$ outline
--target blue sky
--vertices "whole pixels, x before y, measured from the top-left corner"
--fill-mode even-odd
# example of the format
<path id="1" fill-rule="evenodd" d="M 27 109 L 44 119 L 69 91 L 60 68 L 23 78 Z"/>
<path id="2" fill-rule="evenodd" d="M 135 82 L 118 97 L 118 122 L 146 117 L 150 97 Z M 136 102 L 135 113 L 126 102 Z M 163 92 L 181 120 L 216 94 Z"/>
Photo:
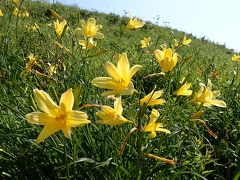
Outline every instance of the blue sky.
<path id="1" fill-rule="evenodd" d="M 224 44 L 228 47 L 240 52 L 240 0 L 173 0 L 169 1 L 163 0 L 58 0 L 58 2 L 71 5 L 77 5 L 81 8 L 91 10 L 95 10 L 108 13 L 112 12 L 121 15 L 125 15 L 125 12 L 131 12 L 131 15 L 139 17 L 144 20 L 149 20 L 156 24 L 157 21 L 157 17 L 159 17 L 158 24 L 162 26 L 166 25 L 192 34 L 200 38 L 205 36 L 209 40 L 222 44 Z"/>

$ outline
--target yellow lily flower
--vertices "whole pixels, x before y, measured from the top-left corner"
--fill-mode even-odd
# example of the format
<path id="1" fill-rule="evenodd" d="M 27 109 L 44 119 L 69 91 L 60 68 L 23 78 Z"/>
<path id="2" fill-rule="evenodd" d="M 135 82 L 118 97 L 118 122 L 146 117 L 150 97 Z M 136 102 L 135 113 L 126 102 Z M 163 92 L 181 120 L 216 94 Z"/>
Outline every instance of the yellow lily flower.
<path id="1" fill-rule="evenodd" d="M 166 101 L 163 99 L 157 99 L 162 96 L 163 91 L 155 91 L 155 93 L 153 89 L 150 93 L 140 100 L 140 106 L 142 106 L 145 102 L 146 106 L 161 105 L 165 103 Z"/>
<path id="2" fill-rule="evenodd" d="M 37 63 L 37 59 L 36 56 L 35 56 L 31 53 L 28 57 L 29 60 L 27 64 L 26 63 L 25 71 L 27 72 L 31 72 L 32 70 L 32 66 Z"/>
<path id="3" fill-rule="evenodd" d="M 0 17 L 4 16 L 4 14 L 0 8 Z"/>
<path id="4" fill-rule="evenodd" d="M 179 46 L 179 41 L 176 39 L 174 39 L 173 47 L 176 48 Z"/>
<path id="5" fill-rule="evenodd" d="M 155 56 L 157 60 L 157 61 L 162 69 L 163 72 L 168 72 L 170 71 L 176 66 L 178 58 L 178 54 L 177 53 L 173 53 L 173 50 L 170 48 L 163 48 L 163 50 L 162 51 L 158 49 L 154 51 Z"/>
<path id="6" fill-rule="evenodd" d="M 110 89 L 110 91 L 106 91 L 102 93 L 102 96 L 116 95 L 120 94 L 121 95 L 132 95 L 134 91 L 134 86 L 132 82 L 131 81 L 132 76 L 143 66 L 139 65 L 135 65 L 130 69 L 129 61 L 128 60 L 127 55 L 128 54 L 124 53 L 119 56 L 119 58 L 118 63 L 116 68 L 111 62 L 107 62 L 105 68 L 110 77 L 99 77 L 95 78 L 92 80 L 92 84 L 98 87 L 106 89 Z"/>
<path id="7" fill-rule="evenodd" d="M 82 47 L 82 49 L 90 49 L 95 48 L 97 43 L 93 41 L 93 38 L 89 38 L 86 40 L 79 40 L 79 43 Z"/>
<path id="8" fill-rule="evenodd" d="M 60 130 L 62 130 L 65 136 L 65 137 L 70 138 L 71 136 L 71 127 L 74 127 L 83 126 L 91 122 L 86 118 L 88 118 L 87 114 L 81 111 L 76 111 L 72 110 L 72 109 L 74 102 L 74 97 L 72 91 L 72 89 L 67 90 L 61 97 L 59 106 L 57 106 L 50 96 L 45 92 L 41 90 L 35 89 L 33 90 L 34 94 L 37 105 L 42 112 L 33 112 L 26 115 L 25 118 L 32 123 L 45 126 L 39 135 L 36 141 L 37 144 L 43 141 L 50 136 L 56 132 Z"/>
<path id="9" fill-rule="evenodd" d="M 87 23 L 83 20 L 80 21 L 80 23 L 82 27 L 83 28 L 76 28 L 75 30 L 75 34 L 82 34 L 87 38 L 104 38 L 104 35 L 102 33 L 98 32 L 102 27 L 101 25 L 96 25 L 96 20 L 93 18 L 89 18 L 87 21 Z"/>
<path id="10" fill-rule="evenodd" d="M 232 59 L 233 62 L 240 62 L 240 55 L 234 54 L 231 59 Z"/>
<path id="11" fill-rule="evenodd" d="M 192 101 L 198 104 L 203 104 L 203 106 L 209 107 L 213 105 L 216 106 L 221 107 L 225 107 L 227 106 L 225 102 L 221 100 L 217 100 L 216 97 L 218 97 L 220 95 L 220 91 L 212 91 L 212 84 L 210 80 L 211 79 L 208 79 L 207 88 L 204 84 L 200 84 L 201 86 L 201 87 L 197 93 L 196 92 L 192 100 Z"/>
<path id="12" fill-rule="evenodd" d="M 186 83 L 180 87 L 175 93 L 175 95 L 180 96 L 191 96 L 192 94 L 192 90 L 189 90 L 189 89 L 192 84 L 190 83 Z"/>
<path id="13" fill-rule="evenodd" d="M 131 30 L 143 27 L 145 24 L 146 23 L 136 18 L 134 19 L 130 19 L 126 27 L 127 29 Z"/>
<path id="14" fill-rule="evenodd" d="M 108 106 L 103 106 L 101 107 L 101 111 L 99 111 L 95 114 L 102 120 L 97 121 L 97 123 L 109 125 L 113 126 L 118 125 L 119 125 L 123 124 L 127 122 L 131 122 L 121 115 L 123 110 L 122 106 L 121 97 L 118 98 L 117 97 L 114 103 L 114 110 L 112 107 Z"/>
<path id="15" fill-rule="evenodd" d="M 151 41 L 151 37 L 146 38 L 145 36 L 143 40 L 141 40 L 141 48 L 144 48 L 149 47 L 152 42 Z"/>
<path id="16" fill-rule="evenodd" d="M 60 24 L 57 18 L 57 21 L 55 22 L 54 23 L 55 32 L 58 40 L 59 39 L 60 40 L 65 32 L 67 28 L 67 24 L 66 20 L 63 20 Z"/>
<path id="17" fill-rule="evenodd" d="M 13 15 L 16 16 L 21 16 L 21 11 L 17 8 L 15 7 L 13 11 Z"/>
<path id="18" fill-rule="evenodd" d="M 187 39 L 186 35 L 185 34 L 182 42 L 183 45 L 185 45 L 189 46 L 190 42 L 191 44 L 191 39 Z"/>
<path id="19" fill-rule="evenodd" d="M 156 123 L 156 122 L 160 115 L 158 111 L 156 109 L 152 109 L 150 117 L 150 120 L 147 126 L 145 127 L 144 127 L 143 131 L 146 132 L 151 132 L 151 138 L 155 138 L 156 136 L 156 132 L 164 132 L 168 134 L 171 132 L 167 129 L 162 127 L 164 126 L 160 123 Z"/>

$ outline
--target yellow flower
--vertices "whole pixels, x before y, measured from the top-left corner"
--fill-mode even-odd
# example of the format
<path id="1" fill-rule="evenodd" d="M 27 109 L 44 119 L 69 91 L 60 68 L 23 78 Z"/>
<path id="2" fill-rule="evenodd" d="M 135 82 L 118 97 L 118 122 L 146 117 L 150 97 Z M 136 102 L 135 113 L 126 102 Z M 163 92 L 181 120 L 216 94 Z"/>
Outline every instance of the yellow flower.
<path id="1" fill-rule="evenodd" d="M 51 63 L 48 63 L 49 68 L 48 66 L 47 70 L 50 75 L 51 75 L 55 73 L 55 75 L 57 71 L 57 67 L 55 65 L 51 65 Z"/>
<path id="2" fill-rule="evenodd" d="M 240 55 L 234 54 L 231 59 L 232 59 L 232 61 L 236 62 L 240 62 Z"/>
<path id="3" fill-rule="evenodd" d="M 123 124 L 127 122 L 131 122 L 121 115 L 123 110 L 121 101 L 121 97 L 118 98 L 117 97 L 114 103 L 114 110 L 112 107 L 108 106 L 103 106 L 101 107 L 101 111 L 99 111 L 95 114 L 102 120 L 97 121 L 97 123 L 109 125 L 113 126 L 118 125 L 119 125 Z"/>
<path id="4" fill-rule="evenodd" d="M 157 99 L 162 96 L 162 91 L 155 91 L 155 93 L 153 89 L 150 93 L 140 100 L 140 106 L 142 106 L 145 102 L 146 106 L 161 105 L 165 103 L 166 101 L 163 99 Z"/>
<path id="5" fill-rule="evenodd" d="M 89 38 L 86 40 L 79 40 L 79 43 L 82 47 L 82 49 L 90 49 L 95 48 L 97 43 L 93 41 L 93 38 Z"/>
<path id="6" fill-rule="evenodd" d="M 0 8 L 0 17 L 4 16 L 4 14 Z"/>
<path id="7" fill-rule="evenodd" d="M 21 16 L 21 11 L 17 8 L 15 6 L 13 13 L 14 16 Z"/>
<path id="8" fill-rule="evenodd" d="M 118 63 L 116 68 L 111 62 L 107 62 L 105 67 L 107 72 L 110 77 L 99 77 L 95 78 L 92 80 L 92 84 L 98 87 L 106 89 L 110 89 L 110 91 L 106 91 L 102 93 L 102 96 L 116 95 L 120 94 L 121 95 L 132 95 L 134 91 L 134 86 L 132 82 L 131 81 L 132 76 L 143 66 L 139 65 L 135 65 L 130 69 L 129 61 L 128 60 L 127 55 L 128 54 L 124 53 L 119 56 L 119 58 Z"/>
<path id="9" fill-rule="evenodd" d="M 58 18 L 56 22 L 54 22 L 55 32 L 58 39 L 60 40 L 65 32 L 67 28 L 67 24 L 66 20 L 63 20 L 60 24 L 58 20 Z"/>
<path id="10" fill-rule="evenodd" d="M 102 33 L 98 32 L 102 27 L 101 25 L 96 25 L 96 20 L 93 18 L 89 18 L 87 22 L 87 23 L 83 20 L 80 21 L 80 23 L 82 27 L 83 28 L 76 28 L 75 31 L 76 34 L 82 34 L 87 38 L 104 38 L 104 35 Z"/>
<path id="11" fill-rule="evenodd" d="M 178 58 L 178 54 L 177 53 L 173 53 L 173 50 L 170 48 L 163 48 L 163 50 L 162 51 L 158 49 L 154 51 L 155 56 L 157 60 L 157 61 L 162 69 L 163 72 L 168 72 L 170 71 L 176 66 Z"/>
<path id="12" fill-rule="evenodd" d="M 186 83 L 180 87 L 175 93 L 177 96 L 191 96 L 192 94 L 192 90 L 189 90 L 189 89 L 192 84 L 190 83 Z"/>
<path id="13" fill-rule="evenodd" d="M 186 35 L 185 34 L 182 42 L 183 45 L 185 45 L 189 46 L 190 42 L 191 44 L 191 39 L 187 39 Z"/>
<path id="14" fill-rule="evenodd" d="M 175 39 L 174 40 L 173 47 L 176 48 L 179 46 L 179 41 Z"/>
<path id="15" fill-rule="evenodd" d="M 145 22 L 138 20 L 140 19 L 134 18 L 136 19 L 130 19 L 128 23 L 126 28 L 130 30 L 131 30 L 143 27 L 145 24 Z"/>
<path id="16" fill-rule="evenodd" d="M 150 46 L 151 42 L 151 37 L 148 37 L 147 39 L 145 36 L 143 40 L 141 40 L 141 48 L 145 48 Z"/>
<path id="17" fill-rule="evenodd" d="M 151 138 L 155 138 L 156 136 L 156 131 L 159 132 L 164 132 L 169 134 L 171 132 L 167 129 L 163 128 L 163 125 L 160 123 L 156 123 L 156 122 L 160 115 L 158 111 L 156 109 L 152 109 L 150 117 L 150 120 L 147 126 L 145 127 L 144 127 L 143 131 L 146 132 L 151 132 Z"/>
<path id="18" fill-rule="evenodd" d="M 221 107 L 225 107 L 227 106 L 225 102 L 221 100 L 217 100 L 216 97 L 218 97 L 220 95 L 220 91 L 212 91 L 212 84 L 210 80 L 211 79 L 208 79 L 207 88 L 204 84 L 200 84 L 201 86 L 201 87 L 198 91 L 194 96 L 192 100 L 194 102 L 199 104 L 203 104 L 203 106 L 209 107 L 213 105 L 216 106 Z"/>
<path id="19" fill-rule="evenodd" d="M 26 63 L 25 71 L 27 72 L 31 72 L 32 70 L 32 66 L 37 63 L 37 59 L 36 56 L 35 56 L 31 53 L 28 57 L 29 60 L 27 64 Z"/>
<path id="20" fill-rule="evenodd" d="M 21 16 L 24 17 L 29 17 L 29 12 L 27 11 L 25 11 L 21 13 Z"/>
<path id="21" fill-rule="evenodd" d="M 50 136 L 56 132 L 60 130 L 62 130 L 65 136 L 65 137 L 70 138 L 71 136 L 71 127 L 74 127 L 83 126 L 91 122 L 87 119 L 87 114 L 81 111 L 76 111 L 72 110 L 72 109 L 74 102 L 74 97 L 72 91 L 72 89 L 67 90 L 61 97 L 59 106 L 57 106 L 50 96 L 45 92 L 41 90 L 35 89 L 34 90 L 34 94 L 36 102 L 39 108 L 39 109 L 44 112 L 33 112 L 26 115 L 26 119 L 32 123 L 45 126 L 39 135 L 36 141 L 37 144 L 43 141 Z"/>

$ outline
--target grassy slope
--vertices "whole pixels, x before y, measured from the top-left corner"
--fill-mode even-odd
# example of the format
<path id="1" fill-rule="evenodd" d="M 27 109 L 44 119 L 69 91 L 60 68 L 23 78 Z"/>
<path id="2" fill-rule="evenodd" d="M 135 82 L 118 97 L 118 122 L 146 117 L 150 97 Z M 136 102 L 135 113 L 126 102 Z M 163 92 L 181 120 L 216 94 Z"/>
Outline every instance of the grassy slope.
<path id="1" fill-rule="evenodd" d="M 81 85 L 81 100 L 75 102 L 75 106 L 86 103 L 94 103 L 105 104 L 110 102 L 100 96 L 102 90 L 91 85 L 89 81 L 98 76 L 106 76 L 105 72 L 98 69 L 103 69 L 105 61 L 113 61 L 116 53 L 127 52 L 129 60 L 131 65 L 138 63 L 143 66 L 143 70 L 136 75 L 134 79 L 138 89 L 143 92 L 151 90 L 153 86 L 153 81 L 162 89 L 168 87 L 160 80 L 146 81 L 142 78 L 150 73 L 159 72 L 159 68 L 152 53 L 148 54 L 139 47 L 140 40 L 150 35 L 154 42 L 150 49 L 151 53 L 162 44 L 172 43 L 174 38 L 181 39 L 185 33 L 165 27 L 159 27 L 147 22 L 144 28 L 133 31 L 126 31 L 124 27 L 129 19 L 125 17 L 121 18 L 113 14 L 108 15 L 95 12 L 91 12 L 72 7 L 63 6 L 59 4 L 53 5 L 38 2 L 32 3 L 28 2 L 23 5 L 30 11 L 30 17 L 25 19 L 7 16 L 0 23 L 0 39 L 1 43 L 0 58 L 0 80 L 1 84 L 0 91 L 0 146 L 1 150 L 0 169 L 4 178 L 10 176 L 14 179 L 24 177 L 31 179 L 34 177 L 53 178 L 66 176 L 64 151 L 68 151 L 69 161 L 73 159 L 78 160 L 77 165 L 70 165 L 70 173 L 79 178 L 84 177 L 89 179 L 100 178 L 114 178 L 119 179 L 129 177 L 134 178 L 135 167 L 134 162 L 135 156 L 133 150 L 129 147 L 125 156 L 119 157 L 117 149 L 129 130 L 127 126 L 120 128 L 110 128 L 103 126 L 89 126 L 85 128 L 77 128 L 73 131 L 74 136 L 72 141 L 63 146 L 64 138 L 60 132 L 47 140 L 40 146 L 34 144 L 33 140 L 38 134 L 40 128 L 32 125 L 24 120 L 24 115 L 32 111 L 32 101 L 30 97 L 33 88 L 37 87 L 51 93 L 55 99 L 68 88 Z M 216 108 L 204 109 L 205 113 L 203 118 L 212 130 L 220 137 L 216 140 L 207 134 L 201 126 L 189 121 L 189 116 L 198 109 L 186 103 L 182 97 L 176 101 L 169 101 L 161 112 L 162 121 L 173 133 L 168 136 L 162 136 L 150 142 L 153 148 L 145 147 L 149 153 L 155 149 L 161 156 L 179 160 L 175 168 L 147 159 L 143 165 L 142 179 L 149 177 L 158 178 L 175 179 L 204 178 L 231 179 L 237 171 L 237 165 L 239 161 L 239 139 L 240 133 L 239 114 L 239 81 L 233 81 L 234 64 L 229 61 L 233 51 L 220 46 L 203 39 L 198 39 L 191 35 L 187 36 L 193 40 L 190 48 L 184 47 L 178 50 L 182 62 L 186 61 L 185 65 L 174 72 L 170 91 L 173 91 L 174 87 L 181 78 L 189 74 L 189 81 L 194 83 L 193 89 L 198 89 L 198 82 L 206 82 L 208 78 L 212 79 L 215 89 L 220 90 L 222 94 L 221 99 L 225 100 L 228 105 L 227 109 Z M 47 17 L 47 11 L 49 7 L 53 9 L 68 21 L 72 29 L 78 27 L 79 16 L 82 20 L 93 16 L 98 23 L 103 25 L 102 33 L 106 36 L 102 41 L 98 42 L 98 48 L 88 52 L 78 49 L 70 32 L 67 32 L 63 38 L 63 45 L 71 50 L 72 54 L 62 50 L 56 50 L 54 45 L 55 41 L 53 27 L 46 24 L 52 24 L 54 20 Z M 46 62 L 54 63 L 56 59 L 65 63 L 67 71 L 63 71 L 64 67 L 59 67 L 60 72 L 51 79 L 42 77 L 35 74 L 25 75 L 22 72 L 27 61 L 27 57 L 30 52 L 36 54 L 41 63 L 35 68 L 41 72 L 46 72 Z M 126 98 L 125 108 L 126 107 L 125 115 L 133 118 L 135 113 L 136 105 L 128 103 Z M 40 32 L 27 31 L 23 25 L 36 23 L 40 26 Z M 96 121 L 95 110 L 90 110 L 87 112 L 92 122 Z M 219 78 L 214 78 L 212 72 L 219 72 Z M 134 138 L 128 143 L 134 146 Z M 129 101 L 136 99 L 136 95 L 129 99 Z M 90 159 L 81 159 L 83 156 Z M 167 92 L 165 98 L 169 97 Z"/>

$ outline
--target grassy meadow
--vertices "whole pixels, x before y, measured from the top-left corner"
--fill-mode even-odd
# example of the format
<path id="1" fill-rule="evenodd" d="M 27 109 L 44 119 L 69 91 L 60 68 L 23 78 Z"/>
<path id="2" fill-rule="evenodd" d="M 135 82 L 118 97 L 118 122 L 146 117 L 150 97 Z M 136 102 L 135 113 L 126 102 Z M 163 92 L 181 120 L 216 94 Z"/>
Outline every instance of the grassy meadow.
<path id="1" fill-rule="evenodd" d="M 123 17 L 113 14 L 106 14 L 58 4 L 49 4 L 41 1 L 3 0 L 0 4 L 0 167 L 1 179 L 127 179 L 189 179 L 198 180 L 202 179 L 237 180 L 240 176 L 240 57 L 234 51 L 205 39 L 200 39 L 168 27 L 162 27 L 130 17 Z"/>

